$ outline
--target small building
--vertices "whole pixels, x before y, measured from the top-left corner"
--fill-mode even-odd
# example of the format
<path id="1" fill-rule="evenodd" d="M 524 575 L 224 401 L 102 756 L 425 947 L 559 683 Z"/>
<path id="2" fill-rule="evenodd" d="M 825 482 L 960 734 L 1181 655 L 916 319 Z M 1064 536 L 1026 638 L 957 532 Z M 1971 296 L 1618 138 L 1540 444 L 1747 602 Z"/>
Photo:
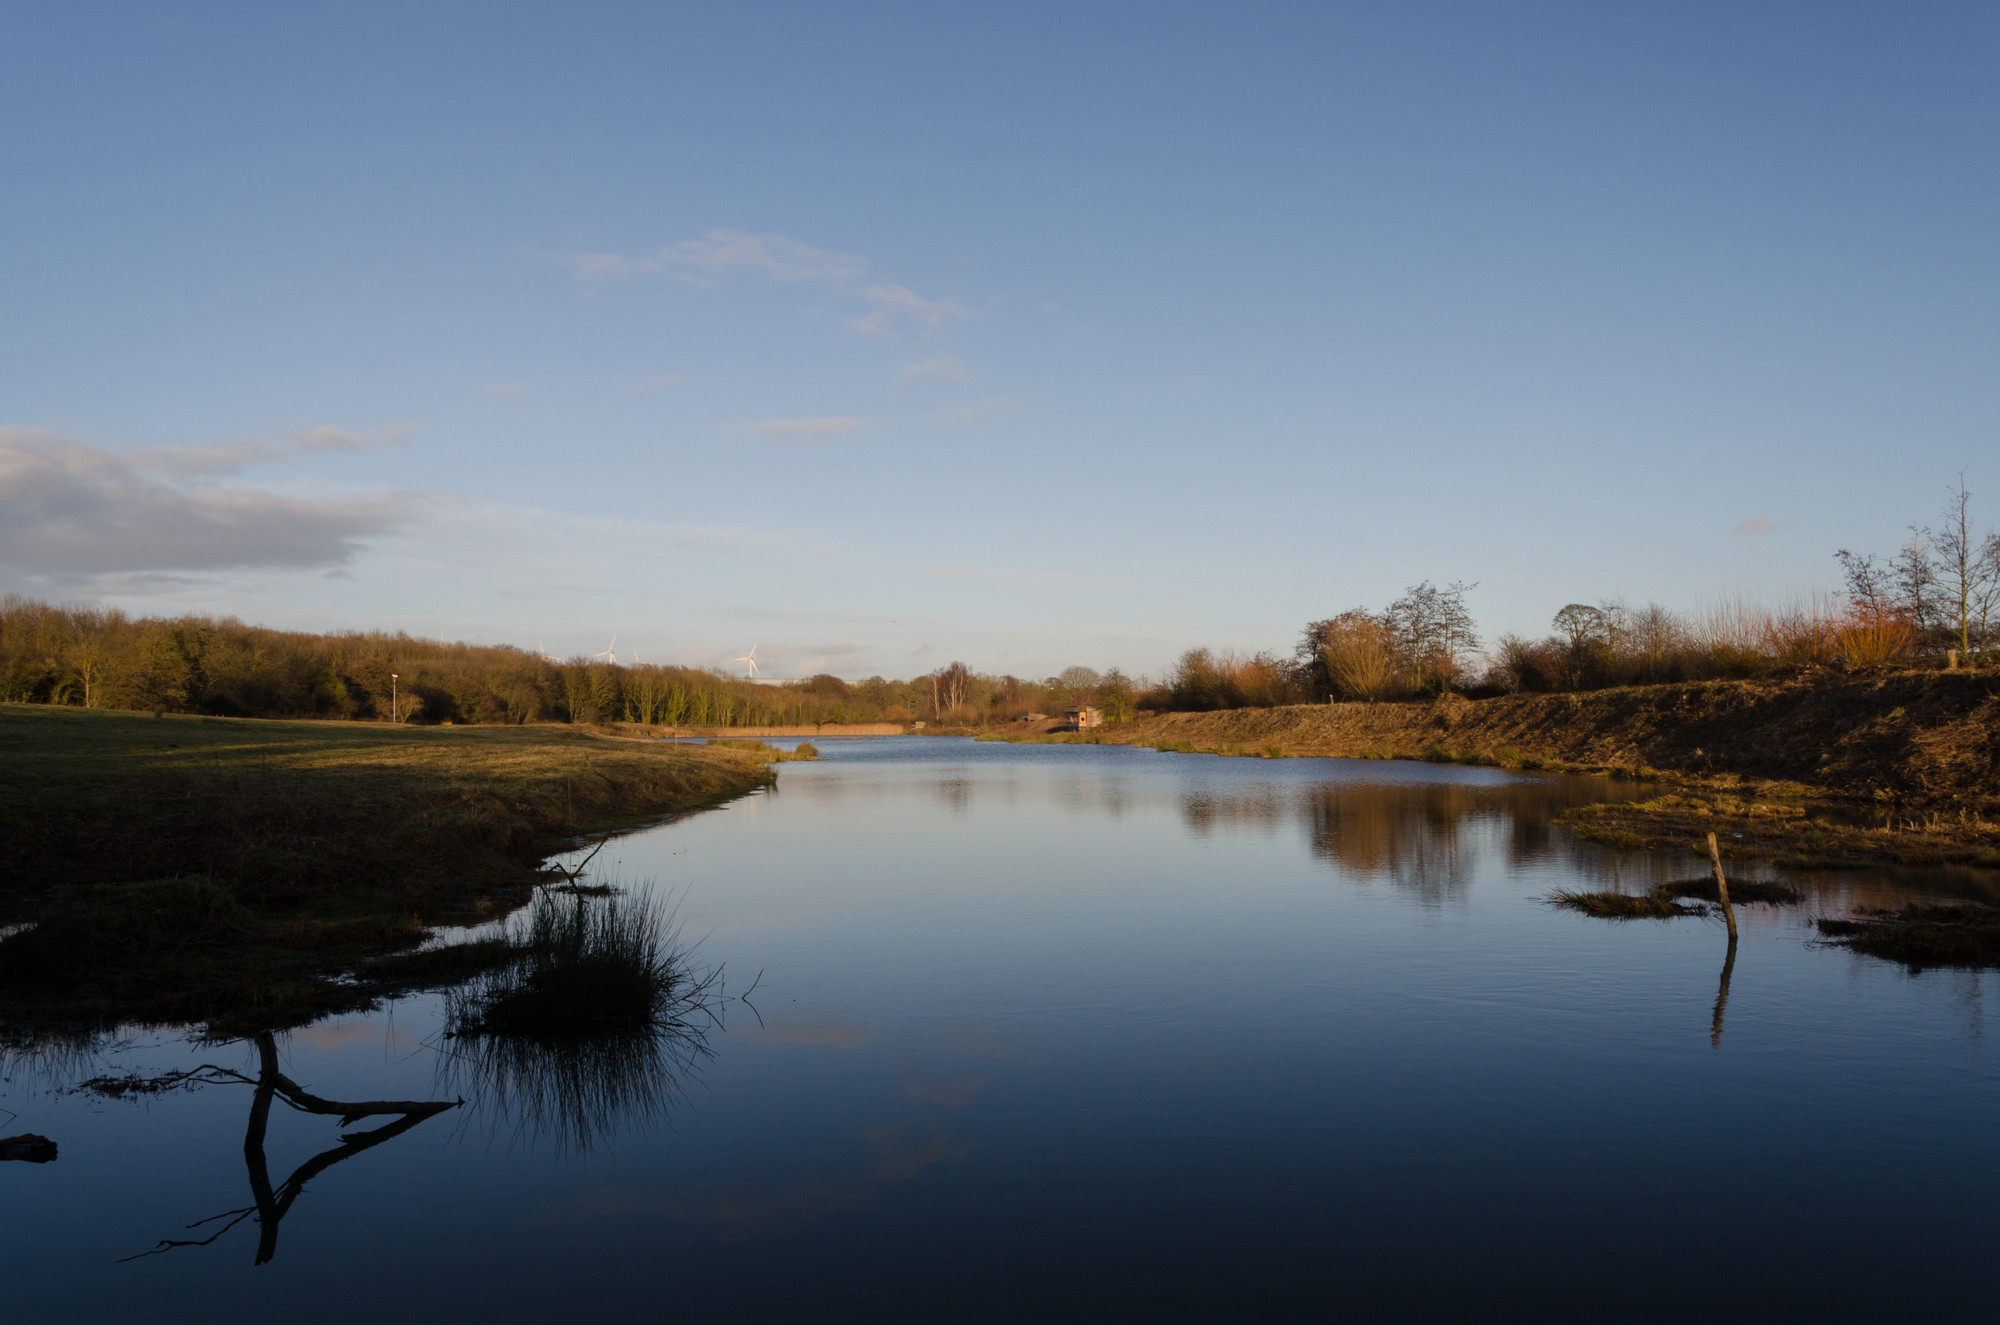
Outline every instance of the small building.
<path id="1" fill-rule="evenodd" d="M 1103 712 L 1098 708 L 1083 706 L 1073 706 L 1063 710 L 1063 725 L 1065 730 L 1080 731 L 1103 726 Z"/>

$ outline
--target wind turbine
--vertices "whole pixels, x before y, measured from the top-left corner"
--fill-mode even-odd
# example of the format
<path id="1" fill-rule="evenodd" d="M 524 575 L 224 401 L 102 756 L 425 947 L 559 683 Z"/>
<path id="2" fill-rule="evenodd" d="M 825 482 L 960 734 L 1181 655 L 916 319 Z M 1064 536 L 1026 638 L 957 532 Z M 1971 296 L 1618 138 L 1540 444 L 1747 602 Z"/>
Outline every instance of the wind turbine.
<path id="1" fill-rule="evenodd" d="M 616 666 L 618 661 L 615 652 L 615 644 L 616 638 L 615 632 L 607 650 L 590 655 L 594 658 L 607 658 L 611 665 Z"/>
<path id="2" fill-rule="evenodd" d="M 757 644 L 753 643 L 746 655 L 730 660 L 747 663 L 749 678 L 754 680 L 757 672 L 757 665 L 754 657 Z"/>

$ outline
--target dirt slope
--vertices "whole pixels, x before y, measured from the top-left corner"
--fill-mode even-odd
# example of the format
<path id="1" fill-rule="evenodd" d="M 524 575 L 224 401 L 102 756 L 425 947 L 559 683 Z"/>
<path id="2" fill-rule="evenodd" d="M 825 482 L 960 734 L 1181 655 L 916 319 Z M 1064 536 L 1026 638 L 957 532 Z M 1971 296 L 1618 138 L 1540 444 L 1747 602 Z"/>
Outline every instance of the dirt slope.
<path id="1" fill-rule="evenodd" d="M 1427 704 L 1336 704 L 1152 716 L 1100 734 L 1105 741 L 1134 744 L 1187 743 L 1204 750 L 1240 745 L 1250 754 L 1274 744 L 1290 755 L 1431 757 L 1474 755 L 1512 763 L 1524 758 L 1600 768 L 1632 768 L 1792 781 L 1840 795 L 1888 794 L 1908 801 L 2000 806 L 2000 674 L 1902 673 L 1879 678 L 1830 678 L 1776 682 L 1712 682 L 1617 689 L 1574 695 L 1513 696 L 1475 701 L 1452 695 Z"/>

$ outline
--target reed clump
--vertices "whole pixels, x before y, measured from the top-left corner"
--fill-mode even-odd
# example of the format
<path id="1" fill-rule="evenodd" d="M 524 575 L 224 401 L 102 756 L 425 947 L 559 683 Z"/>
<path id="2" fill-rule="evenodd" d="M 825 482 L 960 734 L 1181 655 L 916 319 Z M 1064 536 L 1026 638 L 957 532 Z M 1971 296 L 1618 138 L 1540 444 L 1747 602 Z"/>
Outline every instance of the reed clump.
<path id="1" fill-rule="evenodd" d="M 1738 879 L 1729 883 L 1730 898 L 1733 904 L 1757 903 L 1775 905 L 1795 905 L 1804 899 L 1799 891 L 1781 883 Z M 1655 895 L 1720 903 L 1718 886 L 1713 876 L 1704 876 L 1664 883 L 1651 890 Z"/>
<path id="2" fill-rule="evenodd" d="M 802 742 L 792 750 L 778 749 L 765 740 L 746 738 L 711 738 L 704 743 L 708 746 L 740 750 L 757 755 L 766 763 L 775 763 L 797 761 L 810 761 L 818 758 L 819 750 L 809 742 Z"/>
<path id="3" fill-rule="evenodd" d="M 1664 919 L 1707 915 L 1706 907 L 1685 904 L 1656 891 L 1636 895 L 1613 891 L 1591 892 L 1556 890 L 1547 899 L 1551 904 L 1596 918 L 1621 920 L 1638 919 Z"/>
<path id="4" fill-rule="evenodd" d="M 1698 877 L 1657 884 L 1642 895 L 1613 891 L 1590 892 L 1559 890 L 1546 899 L 1553 905 L 1603 919 L 1667 919 L 1708 914 L 1707 907 L 1687 901 L 1720 903 L 1719 888 L 1714 877 Z M 1731 904 L 1758 903 L 1776 905 L 1797 904 L 1803 896 L 1796 890 L 1780 883 L 1738 880 L 1729 884 Z"/>
<path id="5" fill-rule="evenodd" d="M 651 899 L 619 894 L 600 898 L 543 896 L 533 908 L 524 931 L 512 942 L 511 960 L 446 997 L 452 1033 L 463 1037 L 504 1036 L 543 1038 L 653 1030 L 678 1023 L 690 997 L 699 995 L 716 977 L 694 971 L 671 914 Z"/>
<path id="6" fill-rule="evenodd" d="M 1896 909 L 1866 909 L 1845 918 L 1819 918 L 1815 924 L 1827 943 L 1902 964 L 1915 973 L 1927 968 L 1942 967 L 1974 969 L 2000 967 L 2000 906 L 1982 903 L 1915 904 Z"/>

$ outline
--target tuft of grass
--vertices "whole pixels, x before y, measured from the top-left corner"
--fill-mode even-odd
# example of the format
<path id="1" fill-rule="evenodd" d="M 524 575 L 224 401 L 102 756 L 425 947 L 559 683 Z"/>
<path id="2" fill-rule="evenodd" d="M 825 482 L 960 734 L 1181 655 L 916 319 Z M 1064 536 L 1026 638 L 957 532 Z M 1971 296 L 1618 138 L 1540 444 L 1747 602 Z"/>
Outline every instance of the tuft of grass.
<path id="1" fill-rule="evenodd" d="M 1713 876 L 1672 881 L 1654 886 L 1647 893 L 1635 895 L 1616 891 L 1582 892 L 1559 890 L 1546 899 L 1556 906 L 1604 919 L 1670 918 L 1707 915 L 1705 906 L 1685 904 L 1683 899 L 1719 903 L 1719 892 Z M 1739 880 L 1730 884 L 1731 904 L 1763 903 L 1777 905 L 1801 902 L 1802 894 L 1783 884 Z"/>
<path id="2" fill-rule="evenodd" d="M 1582 892 L 1559 890 L 1549 895 L 1547 901 L 1556 906 L 1577 911 L 1596 918 L 1624 920 L 1631 919 L 1669 919 L 1680 917 L 1706 915 L 1706 908 L 1684 904 L 1656 892 L 1638 895 L 1610 891 L 1598 892 Z"/>
<path id="3" fill-rule="evenodd" d="M 747 738 L 709 738 L 704 745 L 713 748 L 723 748 L 748 752 L 754 754 L 767 764 L 796 761 L 809 761 L 818 758 L 818 750 L 808 742 L 802 742 L 793 750 L 782 750 L 761 739 Z"/>
<path id="4" fill-rule="evenodd" d="M 515 1036 L 545 1039 L 599 1033 L 650 1030 L 677 1023 L 676 1009 L 714 977 L 693 972 L 670 915 L 649 899 L 617 895 L 601 898 L 545 896 L 537 901 L 523 933 L 511 943 L 510 961 L 446 998 L 453 1033 L 459 1036 Z"/>
<path id="5" fill-rule="evenodd" d="M 1273 742 L 1265 745 L 1262 752 L 1263 756 L 1268 759 L 1277 759 L 1286 757 L 1282 743 Z"/>
<path id="6" fill-rule="evenodd" d="M 1777 905 L 1792 905 L 1803 901 L 1803 894 L 1787 885 L 1772 882 L 1733 880 L 1728 884 L 1732 904 L 1759 903 Z M 1657 886 L 1651 891 L 1656 895 L 1678 898 L 1688 898 L 1719 903 L 1719 890 L 1712 875 L 1669 882 Z"/>
<path id="7" fill-rule="evenodd" d="M 1979 968 L 2000 967 L 2000 906 L 1980 903 L 1959 904 L 1913 904 L 1897 910 L 1864 910 L 1847 919 L 1820 918 L 1816 923 L 1820 933 L 1830 943 L 1869 955 L 1903 964 L 1914 973 L 1930 967 Z"/>

